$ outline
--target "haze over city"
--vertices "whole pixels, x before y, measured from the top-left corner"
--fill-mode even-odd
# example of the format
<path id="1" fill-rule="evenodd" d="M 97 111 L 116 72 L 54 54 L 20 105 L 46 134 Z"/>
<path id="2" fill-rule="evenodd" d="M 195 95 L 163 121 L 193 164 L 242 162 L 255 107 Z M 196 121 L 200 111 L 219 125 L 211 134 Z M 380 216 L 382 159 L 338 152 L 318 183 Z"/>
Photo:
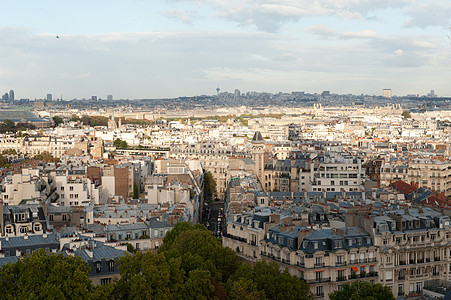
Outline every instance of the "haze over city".
<path id="1" fill-rule="evenodd" d="M 380 95 L 383 88 L 392 88 L 393 95 L 424 94 L 433 88 L 439 96 L 451 96 L 450 73 L 451 65 L 450 30 L 451 2 L 445 1 L 299 1 L 135 1 L 5 1 L 0 6 L 3 13 L 0 29 L 0 91 L 16 90 L 16 98 L 43 98 L 48 92 L 69 99 L 98 95 L 105 98 L 107 94 L 113 94 L 115 98 L 159 98 L 210 94 L 216 94 L 215 87 L 232 92 L 237 88 L 242 91 L 275 92 L 305 91 L 312 93 L 328 90 L 335 93 L 371 94 Z"/>

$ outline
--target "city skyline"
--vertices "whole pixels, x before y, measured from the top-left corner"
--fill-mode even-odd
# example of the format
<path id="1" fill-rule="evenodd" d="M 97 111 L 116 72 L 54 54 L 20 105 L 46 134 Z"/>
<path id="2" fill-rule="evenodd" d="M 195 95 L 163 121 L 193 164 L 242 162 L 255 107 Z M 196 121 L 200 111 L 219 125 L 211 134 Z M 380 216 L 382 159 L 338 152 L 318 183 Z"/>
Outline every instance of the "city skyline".
<path id="1" fill-rule="evenodd" d="M 69 99 L 99 95 L 102 99 L 111 94 L 116 98 L 165 98 L 206 94 L 213 95 L 217 86 L 223 91 L 233 92 L 235 88 L 244 91 L 275 92 L 302 91 L 313 93 L 325 90 L 340 94 L 367 94 L 382 95 L 382 89 L 390 88 L 394 95 L 418 94 L 423 95 L 434 89 L 439 96 L 450 96 L 449 73 L 451 62 L 449 32 L 451 5 L 448 1 L 406 1 L 394 4 L 386 0 L 376 3 L 364 1 L 323 1 L 314 3 L 301 1 L 167 1 L 122 1 L 70 2 L 63 5 L 54 1 L 16 1 L 1 5 L 4 16 L 0 32 L 2 42 L 0 68 L 0 91 L 16 91 L 16 99 L 42 97 L 49 93 Z"/>

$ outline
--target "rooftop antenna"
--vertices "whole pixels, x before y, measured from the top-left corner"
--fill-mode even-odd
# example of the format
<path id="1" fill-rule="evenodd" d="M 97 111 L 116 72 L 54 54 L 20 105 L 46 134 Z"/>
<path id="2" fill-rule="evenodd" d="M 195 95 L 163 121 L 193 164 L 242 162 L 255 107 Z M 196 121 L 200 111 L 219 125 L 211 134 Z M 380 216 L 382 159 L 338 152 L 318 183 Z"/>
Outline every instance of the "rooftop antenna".
<path id="1" fill-rule="evenodd" d="M 219 86 L 216 88 L 217 94 L 219 96 L 220 89 Z"/>

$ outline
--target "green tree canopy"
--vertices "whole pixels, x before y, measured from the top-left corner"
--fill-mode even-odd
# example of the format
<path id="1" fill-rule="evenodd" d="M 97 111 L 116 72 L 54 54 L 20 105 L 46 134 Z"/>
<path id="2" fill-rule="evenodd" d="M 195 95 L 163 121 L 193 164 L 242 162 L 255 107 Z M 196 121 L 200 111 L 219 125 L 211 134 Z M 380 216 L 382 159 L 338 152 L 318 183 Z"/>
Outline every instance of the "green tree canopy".
<path id="1" fill-rule="evenodd" d="M 211 172 L 208 171 L 204 173 L 204 196 L 206 201 L 209 201 L 213 199 L 213 196 L 216 196 L 217 193 L 216 188 L 216 183 Z"/>
<path id="2" fill-rule="evenodd" d="M 118 139 L 114 140 L 113 145 L 114 147 L 119 148 L 128 148 L 128 145 L 126 141 L 120 140 L 122 139 L 116 138 Z"/>
<path id="3" fill-rule="evenodd" d="M 3 265 L 0 269 L 0 294 L 7 299 L 95 299 L 100 297 L 88 276 L 89 270 L 88 264 L 78 257 L 64 256 L 60 254 L 46 253 L 43 249 L 32 253 L 30 256 L 23 257 L 16 263 Z"/>
<path id="4" fill-rule="evenodd" d="M 55 126 L 59 126 L 57 125 L 64 123 L 63 119 L 62 118 L 58 116 L 55 116 L 52 118 L 55 124 Z"/>
<path id="5" fill-rule="evenodd" d="M 350 284 L 348 283 L 343 285 L 343 289 L 340 291 L 335 291 L 329 295 L 330 300 L 358 300 L 362 299 L 371 300 L 390 300 L 395 299 L 389 287 L 379 284 L 371 284 L 365 281 L 356 280 Z"/>
<path id="6" fill-rule="evenodd" d="M 410 112 L 406 110 L 407 111 L 403 111 L 402 115 L 401 113 L 402 117 L 407 118 L 411 118 L 411 116 Z"/>
<path id="7" fill-rule="evenodd" d="M 287 270 L 280 271 L 278 264 L 275 262 L 267 262 L 260 260 L 253 265 L 247 264 L 243 264 L 229 280 L 227 284 L 228 293 L 234 295 L 237 290 L 236 282 L 241 282 L 241 285 L 247 284 L 246 288 L 252 291 L 252 285 L 250 285 L 249 280 L 256 284 L 258 291 L 262 292 L 262 297 L 269 299 L 312 299 L 314 298 L 310 291 L 308 284 L 301 280 L 297 277 L 289 274 Z"/>

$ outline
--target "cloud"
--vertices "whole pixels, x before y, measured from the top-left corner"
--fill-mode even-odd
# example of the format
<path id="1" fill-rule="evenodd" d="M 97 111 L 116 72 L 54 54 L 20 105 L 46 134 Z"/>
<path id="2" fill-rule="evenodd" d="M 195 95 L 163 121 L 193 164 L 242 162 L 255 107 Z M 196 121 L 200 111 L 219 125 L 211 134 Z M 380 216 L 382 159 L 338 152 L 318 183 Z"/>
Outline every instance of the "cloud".
<path id="1" fill-rule="evenodd" d="M 182 22 L 186 24 L 190 24 L 190 26 L 193 22 L 193 11 L 185 11 L 173 9 L 170 10 L 162 11 L 161 14 L 162 15 L 170 19 L 173 19 Z"/>
<path id="2" fill-rule="evenodd" d="M 387 16 L 383 13 L 379 16 L 374 15 L 388 9 L 394 9 L 399 11 L 409 19 L 405 25 L 411 27 L 448 26 L 451 14 L 451 3 L 447 0 L 430 0 L 426 5 L 416 0 L 380 0 L 376 1 L 372 0 L 263 0 L 187 0 L 186 2 L 192 2 L 202 6 L 209 6 L 215 10 L 212 17 L 219 17 L 237 23 L 241 26 L 254 26 L 259 30 L 269 32 L 277 32 L 285 24 L 293 22 L 298 22 L 303 19 L 313 17 L 335 17 L 341 19 L 355 19 L 380 20 Z M 175 0 L 171 3 L 179 3 Z"/>

